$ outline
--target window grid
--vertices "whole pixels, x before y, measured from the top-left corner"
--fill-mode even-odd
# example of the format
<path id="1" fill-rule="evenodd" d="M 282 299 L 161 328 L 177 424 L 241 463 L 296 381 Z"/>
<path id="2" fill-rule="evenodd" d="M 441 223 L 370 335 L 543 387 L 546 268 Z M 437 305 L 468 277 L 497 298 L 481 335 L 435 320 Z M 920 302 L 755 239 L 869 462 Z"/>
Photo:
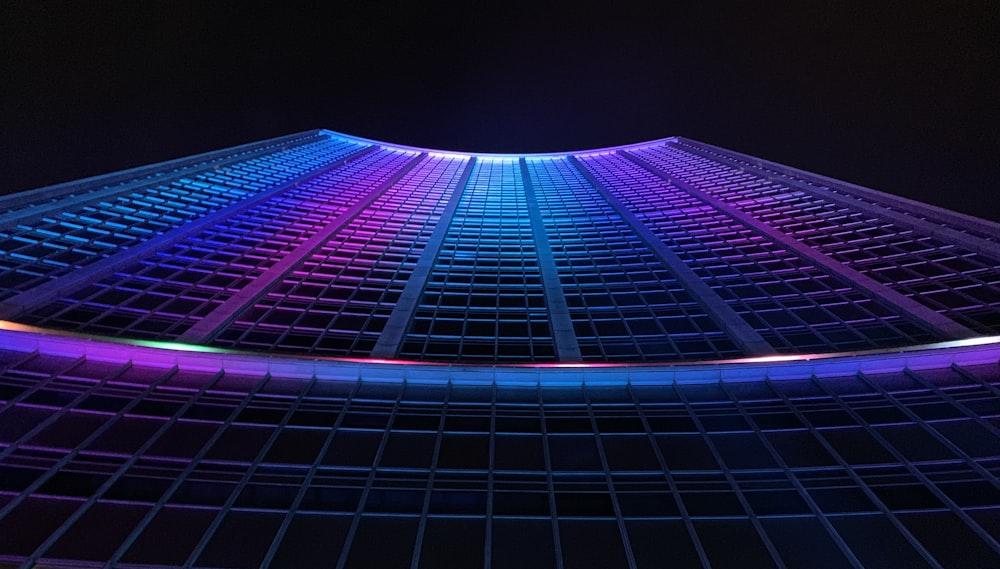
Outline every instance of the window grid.
<path id="1" fill-rule="evenodd" d="M 845 283 L 613 153 L 583 156 L 583 163 L 773 347 L 782 352 L 818 352 L 890 347 L 932 341 L 937 338 Z M 549 214 L 545 228 L 554 240 L 574 327 L 585 361 L 628 361 L 712 359 L 737 353 L 719 327 L 629 233 L 563 158 L 531 159 L 531 169 L 541 182 L 539 198 Z M 319 217 L 342 207 L 328 202 L 331 193 L 306 196 L 315 180 L 202 232 L 28 315 L 24 322 L 75 330 L 152 339 L 176 337 L 278 260 L 314 231 Z M 435 270 L 400 356 L 446 361 L 547 361 L 553 359 L 548 319 L 531 236 L 517 231 L 530 228 L 529 216 L 511 217 L 523 188 L 511 160 L 505 188 L 497 188 L 490 204 L 455 216 L 441 261 Z M 337 355 L 367 355 L 397 297 L 399 281 L 407 275 L 415 255 L 374 247 L 388 239 L 423 244 L 425 237 L 415 238 L 405 222 L 351 224 L 352 239 L 378 228 L 378 237 L 337 276 L 341 284 L 328 285 L 329 273 L 312 273 L 308 281 L 281 283 L 218 340 L 221 345 Z M 959 293 L 980 302 L 945 314 L 981 332 L 989 332 L 1000 287 L 993 262 L 940 245 L 930 238 L 892 233 L 898 229 L 814 200 L 806 208 L 814 221 L 791 221 L 790 206 L 773 203 L 801 198 L 802 192 L 775 193 L 782 185 L 755 178 L 737 205 L 781 229 L 808 236 L 810 246 L 865 235 L 891 249 L 853 252 L 855 268 L 879 272 L 899 290 L 941 310 Z M 692 177 L 697 167 L 721 189 L 706 189 L 735 204 L 729 186 L 749 176 L 674 149 L 645 148 L 635 154 L 666 169 L 666 152 Z M 357 290 L 347 290 L 348 277 L 377 254 L 379 265 Z M 244 166 L 234 165 L 198 175 L 221 189 L 220 176 L 231 176 Z M 354 167 L 382 168 L 386 150 L 352 162 Z M 298 298 L 319 286 L 333 298 L 320 310 L 318 299 Z M 273 179 L 256 181 L 246 173 L 245 184 L 274 183 Z M 495 216 L 481 223 L 471 218 L 485 212 Z M 378 281 L 391 270 L 393 286 Z M 581 207 L 605 212 L 592 218 Z M 487 159 L 488 171 L 504 159 Z M 358 146 L 341 140 L 344 153 Z M 469 281 L 481 287 L 466 295 Z M 933 276 L 912 279 L 914 270 Z M 490 178 L 477 191 L 485 197 Z M 639 266 L 647 277 L 636 282 Z M 3 274 L 18 279 L 16 269 Z M 524 251 L 525 265 L 515 258 Z M 316 157 L 300 157 L 301 165 Z"/>
<path id="2" fill-rule="evenodd" d="M 35 221 L 0 230 L 0 300 L 4 299 L 99 260 L 124 248 L 140 243 L 272 186 L 285 182 L 323 165 L 332 163 L 365 145 L 341 139 L 324 138 L 319 140 L 235 163 L 207 169 L 202 172 L 163 183 L 151 182 L 148 186 L 77 205 Z"/>
<path id="3" fill-rule="evenodd" d="M 413 153 L 384 150 L 368 154 L 339 168 L 308 180 L 178 243 L 166 250 L 120 271 L 111 277 L 84 287 L 48 306 L 30 313 L 23 321 L 35 324 L 116 336 L 164 339 L 175 338 L 357 202 L 412 159 Z"/>
<path id="4" fill-rule="evenodd" d="M 926 216 L 919 212 L 895 205 L 890 201 L 883 202 L 869 194 L 861 192 L 852 192 L 848 189 L 834 185 L 827 185 L 818 180 L 784 169 L 779 170 L 764 164 L 754 163 L 748 164 L 759 171 L 764 171 L 768 176 L 781 180 L 788 180 L 797 185 L 809 187 L 821 192 L 828 192 L 848 197 L 852 200 L 862 202 L 902 214 L 909 218 L 925 221 L 937 225 L 942 225 L 950 229 L 971 235 L 984 240 L 995 242 L 999 239 L 996 234 L 973 226 L 955 224 L 951 221 Z M 739 157 L 727 155 L 699 146 L 695 146 L 686 141 L 679 140 L 671 143 L 681 148 L 694 150 L 723 158 L 729 162 L 748 163 Z"/>
<path id="5" fill-rule="evenodd" d="M 820 352 L 870 349 L 933 341 L 935 337 L 900 317 L 838 279 L 691 196 L 616 154 L 582 158 L 581 162 L 707 284 L 776 349 L 783 352 Z"/>
<path id="6" fill-rule="evenodd" d="M 0 202 L 0 214 L 6 214 L 34 207 L 47 205 L 60 200 L 81 198 L 94 193 L 144 182 L 149 182 L 195 168 L 206 167 L 215 167 L 218 163 L 231 161 L 240 157 L 258 154 L 274 149 L 282 149 L 314 142 L 320 139 L 323 135 L 309 133 L 303 136 L 264 141 L 249 148 L 226 154 L 214 151 L 211 156 L 197 162 L 185 160 L 184 163 L 172 167 L 165 165 L 169 169 L 158 170 L 144 176 L 124 179 L 123 181 L 116 181 L 103 185 L 97 185 L 101 180 L 87 184 L 81 184 L 53 197 L 42 195 L 32 199 L 27 193 L 23 196 L 29 199 L 18 200 L 10 205 L 7 199 Z"/>
<path id="7" fill-rule="evenodd" d="M 518 160 L 484 158 L 477 161 L 454 215 L 408 332 L 400 350 L 400 357 L 408 359 L 446 361 L 553 361 L 555 355 L 536 250 L 532 237 L 530 219 Z"/>
<path id="8" fill-rule="evenodd" d="M 801 242 L 978 332 L 989 333 L 1000 331 L 1000 256 L 990 258 L 855 209 L 773 180 L 669 146 L 658 146 L 632 152 L 656 167 L 710 195 L 727 202 Z"/>
<path id="9" fill-rule="evenodd" d="M 382 195 L 331 240 L 242 315 L 215 341 L 216 345 L 268 350 L 298 351 L 337 356 L 363 356 L 369 354 L 427 243 L 461 174 L 467 158 L 430 157 Z"/>
<path id="10" fill-rule="evenodd" d="M 527 165 L 535 185 L 537 198 L 584 361 L 661 361 L 679 359 L 710 359 L 741 354 L 727 336 L 707 315 L 669 271 L 577 170 L 564 158 L 527 159 Z"/>
<path id="11" fill-rule="evenodd" d="M 356 520 L 355 539 L 338 544 L 333 553 L 351 559 L 380 554 L 365 542 L 366 528 L 411 519 L 423 540 L 421 555 L 433 555 L 436 528 L 446 520 L 464 520 L 503 544 L 505 523 L 556 520 L 563 543 L 576 545 L 577 532 L 599 527 L 614 534 L 611 559 L 624 558 L 626 543 L 635 553 L 648 545 L 642 526 L 692 528 L 681 539 L 683 548 L 718 554 L 711 527 L 731 522 L 750 540 L 749 557 L 766 565 L 771 561 L 761 539 L 771 539 L 777 556 L 787 563 L 805 553 L 782 540 L 781 519 L 832 529 L 865 565 L 875 561 L 860 534 L 876 520 L 902 549 L 894 554 L 956 567 L 994 562 L 998 555 L 984 538 L 980 513 L 1000 506 L 996 477 L 996 432 L 973 429 L 1000 419 L 997 365 L 888 374 L 714 385 L 553 387 L 409 386 L 183 372 L 40 355 L 2 358 L 8 364 L 0 375 L 0 462 L 3 503 L 18 503 L 0 513 L 0 540 L 7 555 L 28 556 L 51 531 L 31 530 L 12 546 L 10 526 L 32 512 L 49 512 L 58 527 L 71 512 L 56 515 L 46 496 L 59 497 L 75 509 L 102 484 L 109 489 L 90 509 L 131 529 L 138 513 L 146 528 L 122 552 L 122 561 L 139 563 L 193 555 L 195 543 L 178 544 L 162 533 L 168 519 L 215 527 L 200 555 L 233 555 L 243 541 L 229 540 L 231 525 L 244 518 L 255 527 L 270 519 L 238 567 L 257 567 L 285 519 L 292 526 L 274 542 L 272 567 L 290 566 L 295 524 L 305 519 Z M 78 551 L 71 544 L 92 525 L 86 514 L 71 524 L 43 557 L 55 559 Z M 95 551 L 114 551 L 125 543 L 122 531 L 92 536 Z M 897 436 L 898 430 L 915 428 L 949 444 L 933 446 Z M 944 523 L 937 539 L 918 533 L 924 523 Z M 32 430 L 70 402 L 74 404 L 39 431 Z M 962 550 L 944 547 L 961 536 Z M 749 507 L 762 533 L 755 533 Z M 746 503 L 731 498 L 737 489 Z"/>

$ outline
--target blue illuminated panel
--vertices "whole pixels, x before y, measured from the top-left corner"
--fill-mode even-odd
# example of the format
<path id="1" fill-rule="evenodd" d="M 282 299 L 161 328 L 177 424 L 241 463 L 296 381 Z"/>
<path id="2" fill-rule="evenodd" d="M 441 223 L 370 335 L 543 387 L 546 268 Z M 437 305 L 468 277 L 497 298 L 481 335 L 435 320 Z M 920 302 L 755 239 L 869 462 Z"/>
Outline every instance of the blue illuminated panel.
<path id="1" fill-rule="evenodd" d="M 660 361 L 676 359 L 710 359 L 741 354 L 732 342 L 614 210 L 576 169 L 564 158 L 527 159 L 542 216 L 584 361 Z"/>
<path id="2" fill-rule="evenodd" d="M 416 153 L 393 150 L 379 150 L 308 180 L 178 243 L 166 251 L 141 261 L 109 278 L 82 288 L 58 302 L 43 308 L 25 318 L 26 322 L 103 334 L 162 339 L 176 337 L 329 223 L 411 160 Z"/>
<path id="3" fill-rule="evenodd" d="M 518 158 L 482 158 L 475 163 L 467 188 L 461 198 L 408 333 L 400 351 L 400 357 L 406 359 L 450 361 L 552 361 L 555 357 L 538 262 Z"/>
<path id="4" fill-rule="evenodd" d="M 160 183 L 153 180 L 147 185 L 125 190 L 121 194 L 79 203 L 52 213 L 39 220 L 0 229 L 0 301 L 51 279 L 88 265 L 123 248 L 154 238 L 181 225 L 273 186 L 288 181 L 325 164 L 333 164 L 340 158 L 365 146 L 353 141 L 324 137 L 318 140 L 216 168 L 207 168 L 202 172 Z"/>

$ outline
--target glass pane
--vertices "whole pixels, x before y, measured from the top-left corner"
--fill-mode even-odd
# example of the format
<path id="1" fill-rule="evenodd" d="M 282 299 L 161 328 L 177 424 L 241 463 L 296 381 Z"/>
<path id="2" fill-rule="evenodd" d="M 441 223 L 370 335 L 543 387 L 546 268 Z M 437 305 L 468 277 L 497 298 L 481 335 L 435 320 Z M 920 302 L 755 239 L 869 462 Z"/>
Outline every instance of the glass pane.
<path id="1" fill-rule="evenodd" d="M 369 569 L 373 567 L 409 567 L 412 559 L 415 539 L 419 521 L 417 517 L 363 516 L 350 547 L 346 567 L 352 569 Z"/>
<path id="2" fill-rule="evenodd" d="M 283 514 L 252 511 L 234 511 L 227 512 L 226 516 L 197 561 L 198 565 L 240 569 L 254 569 L 259 566 L 267 551 L 284 516 Z"/>
<path id="3" fill-rule="evenodd" d="M 215 509 L 191 508 L 168 505 L 159 511 L 147 527 L 129 549 L 122 561 L 129 563 L 140 563 L 154 565 L 183 565 L 216 514 Z"/>
<path id="4" fill-rule="evenodd" d="M 432 517 L 427 519 L 421 550 L 419 568 L 424 569 L 463 569 L 482 566 L 484 557 L 485 537 L 485 520 L 480 518 L 440 518 Z"/>
<path id="5" fill-rule="evenodd" d="M 638 569 L 656 569 L 664 567 L 697 568 L 702 566 L 695 547 L 682 520 L 627 520 L 626 525 L 633 555 Z"/>
<path id="6" fill-rule="evenodd" d="M 553 547 L 551 521 L 547 519 L 532 519 L 498 518 L 493 521 L 492 552 L 492 569 L 549 569 L 555 567 L 555 555 Z"/>
<path id="7" fill-rule="evenodd" d="M 46 554 L 47 557 L 101 561 L 108 559 L 121 544 L 142 517 L 147 513 L 149 506 L 145 505 L 115 503 L 99 501 L 92 506 Z"/>
<path id="8" fill-rule="evenodd" d="M 628 564 L 618 526 L 616 520 L 559 520 L 559 528 L 565 569 L 599 567 L 603 569 L 627 568 Z"/>
<path id="9" fill-rule="evenodd" d="M 331 567 L 335 565 L 343 547 L 343 543 L 353 518 L 346 515 L 300 514 L 293 518 L 269 567 L 276 569 L 297 569 L 305 567 Z"/>
<path id="10" fill-rule="evenodd" d="M 806 567 L 818 569 L 848 569 L 853 566 L 815 517 L 799 517 L 797 518 L 778 518 L 762 519 L 761 522 L 772 542 L 778 550 L 780 556 L 788 567 Z"/>

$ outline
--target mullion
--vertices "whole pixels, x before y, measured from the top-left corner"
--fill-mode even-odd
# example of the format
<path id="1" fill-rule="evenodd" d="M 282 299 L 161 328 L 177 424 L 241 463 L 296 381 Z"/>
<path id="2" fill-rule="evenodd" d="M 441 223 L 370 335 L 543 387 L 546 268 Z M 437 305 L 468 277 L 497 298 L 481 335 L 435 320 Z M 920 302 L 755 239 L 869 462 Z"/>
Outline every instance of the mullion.
<path id="1" fill-rule="evenodd" d="M 246 394 L 240 402 L 232 410 L 225 420 L 219 425 L 214 433 L 188 463 L 150 510 L 127 537 L 110 558 L 109 565 L 113 566 L 120 560 L 157 515 L 187 479 L 190 474 L 199 466 L 204 458 L 214 445 L 231 426 L 240 414 L 256 396 L 261 389 L 272 377 L 268 374 L 264 374 Z"/>
<path id="2" fill-rule="evenodd" d="M 637 565 L 618 497 L 601 434 L 599 430 L 589 392 L 587 387 L 584 383 L 581 388 L 591 428 L 594 434 L 598 455 L 600 459 L 614 512 L 628 566 L 632 569 L 637 569 Z"/>
<path id="3" fill-rule="evenodd" d="M 543 462 L 545 470 L 550 522 L 551 526 L 556 567 L 560 569 L 564 569 L 564 562 L 559 527 L 552 462 L 549 444 L 549 437 L 546 425 L 546 410 L 542 394 L 542 387 L 539 381 L 535 387 L 542 445 Z"/>
<path id="4" fill-rule="evenodd" d="M 760 521 L 718 449 L 709 436 L 707 430 L 699 416 L 694 410 L 683 388 L 676 384 L 671 387 L 677 395 L 713 457 L 729 485 L 731 491 L 735 496 L 746 513 L 748 518 L 778 569 L 785 569 L 786 566 L 777 549 L 764 529 Z"/>
<path id="5" fill-rule="evenodd" d="M 45 428 L 53 424 L 74 409 L 89 396 L 109 383 L 128 370 L 131 363 L 124 364 L 116 371 L 101 378 L 82 391 L 71 401 L 66 403 L 54 413 L 48 416 L 29 431 L 20 437 L 17 441 L 13 441 L 8 447 L 0 451 L 0 461 L 4 460 L 20 446 L 39 433 Z M 60 373 L 55 373 L 43 382 L 39 382 L 31 392 L 36 393 L 42 385 L 46 386 L 61 375 L 67 372 L 77 365 L 82 365 L 86 360 L 82 357 L 75 365 Z M 6 408 L 0 409 L 1 413 Z"/>
<path id="6" fill-rule="evenodd" d="M 840 395 L 830 390 L 823 381 L 813 375 L 810 380 L 830 397 L 860 425 L 892 455 L 898 464 L 903 466 L 910 474 L 916 478 L 944 505 L 973 531 L 985 544 L 996 552 L 1000 552 L 1000 545 L 994 537 L 961 508 L 943 491 L 919 469 L 914 466 L 905 456 L 853 408 L 844 402 Z M 896 403 L 895 407 L 906 407 Z M 863 382 L 872 383 L 862 378 Z"/>
<path id="7" fill-rule="evenodd" d="M 172 368 L 164 370 L 159 379 L 151 383 L 140 392 L 134 395 L 130 401 L 67 454 L 51 467 L 18 495 L 0 509 L 0 520 L 6 517 L 17 506 L 70 463 L 88 446 L 96 440 L 154 391 L 177 373 L 178 369 L 176 365 Z"/>
<path id="8" fill-rule="evenodd" d="M 993 474 L 966 453 L 957 445 L 924 421 L 908 406 L 899 401 L 893 394 L 885 389 L 878 381 L 874 381 L 862 372 L 858 372 L 857 377 L 877 391 L 910 419 L 911 424 L 919 425 L 929 434 L 973 470 L 989 482 L 996 488 L 1000 490 L 1000 480 Z M 959 404 L 953 400 L 952 404 L 958 408 Z"/>
<path id="9" fill-rule="evenodd" d="M 788 464 L 767 438 L 751 414 L 747 412 L 738 397 L 734 397 L 725 382 L 719 382 L 720 388 L 733 402 L 740 414 L 748 423 L 751 427 L 753 432 L 768 451 L 771 456 L 786 474 L 799 495 L 808 506 L 819 522 L 836 544 L 846 559 L 857 569 L 864 569 L 863 565 L 834 527 L 818 505 L 808 492 L 796 475 L 794 471 Z"/>
<path id="10" fill-rule="evenodd" d="M 388 441 L 392 425 L 398 412 L 406 385 L 405 381 L 398 386 L 397 394 L 373 460 L 371 468 L 354 513 L 351 525 L 345 537 L 344 546 L 336 565 L 336 569 L 344 569 L 349 558 L 350 552 L 354 545 L 353 541 L 359 528 L 367 499 L 376 477 L 384 451 Z M 363 380 L 358 380 L 360 384 Z"/>
<path id="11" fill-rule="evenodd" d="M 651 446 L 669 489 L 677 507 L 690 539 L 702 564 L 704 569 L 711 569 L 711 564 L 708 558 L 707 553 L 698 535 L 690 514 L 682 498 L 675 478 L 667 464 L 661 448 L 658 444 L 643 407 L 636 396 L 631 382 L 627 382 L 626 386 L 632 403 L 635 407 L 638 416 L 643 425 L 647 440 Z M 672 389 L 669 385 L 659 387 L 665 389 Z"/>
<path id="12" fill-rule="evenodd" d="M 343 406 L 317 454 L 316 458 L 311 465 L 293 501 L 284 517 L 260 566 L 264 568 L 268 567 L 279 549 L 283 538 L 291 524 L 293 519 L 298 512 L 302 502 L 310 487 L 319 469 L 322 459 L 326 454 L 336 435 L 339 431 L 344 418 L 347 414 L 361 384 L 360 380 L 356 381 L 352 387 L 350 392 L 346 398 Z"/>
<path id="13" fill-rule="evenodd" d="M 452 384 L 449 380 L 440 412 L 440 417 L 436 434 L 424 496 L 416 535 L 414 549 L 410 569 L 418 569 L 423 543 L 434 485 L 435 475 L 439 458 L 445 424 L 452 388 Z"/>
<path id="14" fill-rule="evenodd" d="M 497 391 L 498 389 L 497 383 L 493 381 L 490 386 L 490 421 L 487 480 L 487 497 L 485 517 L 485 528 L 483 565 L 484 569 L 492 569 L 492 542 L 494 507 L 495 460 Z"/>
<path id="15" fill-rule="evenodd" d="M 202 385 L 197 392 L 190 396 L 187 401 L 176 410 L 173 415 L 160 426 L 126 461 L 119 465 L 118 469 L 108 477 L 106 481 L 92 493 L 90 497 L 82 504 L 24 561 L 23 565 L 26 569 L 32 566 L 81 518 L 157 441 L 185 413 L 189 410 L 202 395 L 222 377 L 223 371 L 218 371 L 213 378 Z"/>
<path id="16" fill-rule="evenodd" d="M 54 371 L 43 379 L 33 382 L 31 386 L 21 392 L 16 396 L 5 402 L 0 409 L 0 419 L 2 419 L 4 412 L 17 406 L 17 404 L 22 402 L 54 381 L 59 377 L 60 372 Z M 23 359 L 14 364 L 9 365 L 2 373 L 9 371 L 16 372 L 18 367 L 26 364 L 33 359 L 41 359 L 44 357 L 38 350 L 28 353 Z M 70 363 L 61 373 L 68 371 L 83 361 L 82 357 Z"/>
<path id="17" fill-rule="evenodd" d="M 303 400 L 314 384 L 319 380 L 314 374 L 309 380 L 308 385 L 302 387 L 299 393 L 288 407 L 281 419 L 272 431 L 269 437 L 248 467 L 234 489 L 230 492 L 229 496 L 187 559 L 185 566 L 189 567 L 195 564 L 226 517 L 232 510 L 233 505 L 248 483 Z"/>

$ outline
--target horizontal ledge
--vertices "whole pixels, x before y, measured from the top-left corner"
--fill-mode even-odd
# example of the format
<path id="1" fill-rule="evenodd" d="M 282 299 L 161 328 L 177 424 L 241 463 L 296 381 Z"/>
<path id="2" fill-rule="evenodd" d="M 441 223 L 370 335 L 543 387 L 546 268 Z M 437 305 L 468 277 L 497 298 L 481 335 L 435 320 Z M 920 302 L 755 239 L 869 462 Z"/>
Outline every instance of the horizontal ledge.
<path id="1" fill-rule="evenodd" d="M 872 374 L 924 369 L 947 368 L 954 364 L 963 365 L 995 364 L 1000 362 L 1000 336 L 983 337 L 879 350 L 821 354 L 793 354 L 708 361 L 643 363 L 451 363 L 259 353 L 178 343 L 115 338 L 46 329 L 0 320 L 0 344 L 7 350 L 57 356 L 78 357 L 110 362 L 138 362 L 142 365 L 196 371 L 222 371 L 241 374 L 269 374 L 275 378 L 310 378 L 357 381 L 484 385 L 596 385 L 702 383 L 736 382 L 849 376 L 861 372 Z"/>

